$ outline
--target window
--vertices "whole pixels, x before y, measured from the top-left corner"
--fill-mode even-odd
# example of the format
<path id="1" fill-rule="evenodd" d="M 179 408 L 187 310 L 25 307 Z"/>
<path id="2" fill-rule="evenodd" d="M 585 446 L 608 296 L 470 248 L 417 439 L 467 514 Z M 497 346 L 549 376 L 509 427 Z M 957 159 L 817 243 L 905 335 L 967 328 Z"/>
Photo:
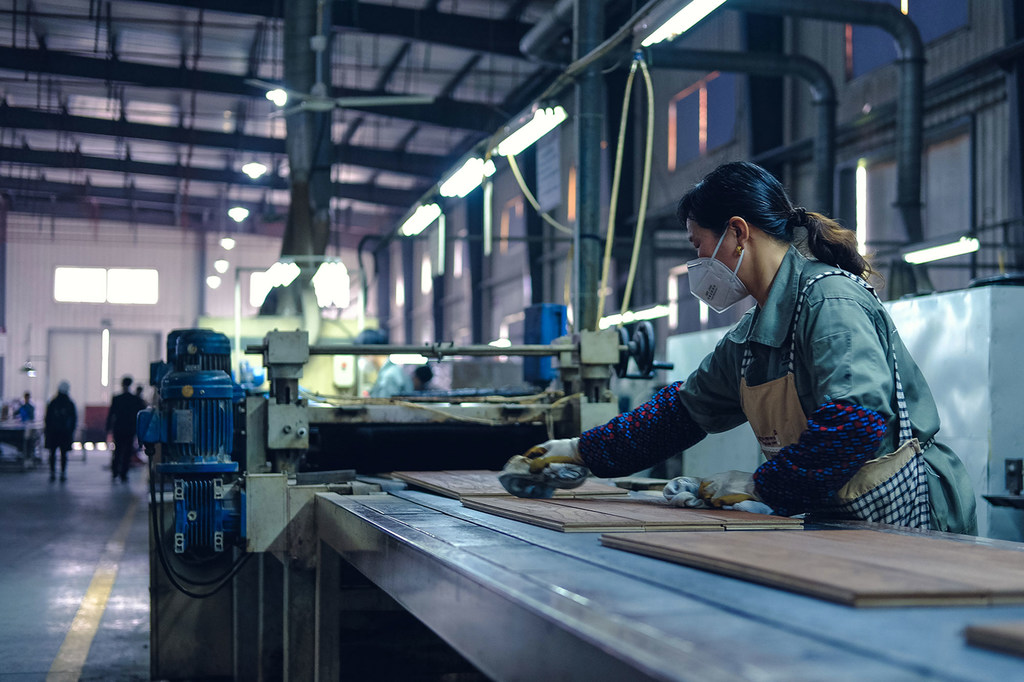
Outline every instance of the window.
<path id="1" fill-rule="evenodd" d="M 106 270 L 101 268 L 56 267 L 54 281 L 54 299 L 59 302 L 73 302 L 102 303 L 106 302 Z"/>
<path id="2" fill-rule="evenodd" d="M 108 303 L 127 304 L 156 304 L 158 300 L 158 272 L 154 269 L 112 269 L 107 270 L 107 299 Z"/>
<path id="3" fill-rule="evenodd" d="M 845 34 L 846 64 L 847 79 L 851 79 L 895 61 L 897 56 L 896 45 L 892 36 L 884 30 L 873 26 L 847 25 Z M 918 28 L 924 43 L 927 44 L 966 25 L 968 21 L 968 0 L 883 0 L 902 9 L 903 13 L 909 16 Z"/>
<path id="4" fill-rule="evenodd" d="M 101 268 L 57 267 L 54 273 L 54 299 L 59 302 L 89 303 L 136 304 L 152 305 L 158 303 L 159 293 L 159 278 L 157 269 L 133 268 Z"/>
<path id="5" fill-rule="evenodd" d="M 509 238 L 520 238 L 525 236 L 524 202 L 522 197 L 515 197 L 507 202 L 501 214 L 499 229 L 499 254 L 507 254 L 509 250 Z"/>
<path id="6" fill-rule="evenodd" d="M 728 73 L 714 72 L 675 95 L 670 104 L 669 110 L 668 153 L 668 167 L 670 171 L 714 149 L 734 140 L 736 110 L 735 75 Z"/>

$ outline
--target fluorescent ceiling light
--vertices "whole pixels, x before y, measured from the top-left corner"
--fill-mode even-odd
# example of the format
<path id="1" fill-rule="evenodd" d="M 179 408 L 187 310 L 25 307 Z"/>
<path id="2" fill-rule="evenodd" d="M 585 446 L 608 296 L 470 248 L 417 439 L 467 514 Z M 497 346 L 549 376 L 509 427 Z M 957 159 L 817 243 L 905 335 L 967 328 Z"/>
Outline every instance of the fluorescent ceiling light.
<path id="1" fill-rule="evenodd" d="M 647 47 L 664 41 L 670 40 L 687 31 L 725 2 L 725 0 L 693 0 L 684 7 L 642 41 L 641 45 Z"/>
<path id="2" fill-rule="evenodd" d="M 962 237 L 957 241 L 945 244 L 904 253 L 903 259 L 909 264 L 922 264 L 946 258 L 972 253 L 978 251 L 981 245 L 977 238 L 969 237 Z"/>
<path id="3" fill-rule="evenodd" d="M 440 216 L 441 212 L 440 206 L 435 203 L 419 206 L 410 218 L 404 222 L 399 231 L 403 236 L 414 236 L 421 232 Z"/>
<path id="4" fill-rule="evenodd" d="M 219 243 L 223 249 L 230 251 L 236 246 L 236 242 L 233 238 L 229 237 L 222 237 Z"/>
<path id="5" fill-rule="evenodd" d="M 209 288 L 213 289 L 217 289 L 221 284 L 221 278 L 217 275 L 211 275 L 206 278 L 206 283 Z"/>
<path id="6" fill-rule="evenodd" d="M 245 164 L 241 168 L 242 172 L 252 179 L 256 179 L 265 174 L 268 167 L 261 163 L 253 161 Z"/>
<path id="7" fill-rule="evenodd" d="M 281 286 L 285 287 L 291 284 L 297 277 L 301 271 L 300 267 L 294 263 L 285 263 L 280 261 L 275 263 L 265 272 L 268 276 L 268 280 L 273 287 Z"/>
<path id="8" fill-rule="evenodd" d="M 236 222 L 240 223 L 246 219 L 249 215 L 249 210 L 243 207 L 237 206 L 228 210 L 228 215 Z"/>
<path id="9" fill-rule="evenodd" d="M 553 108 L 539 109 L 534 112 L 533 118 L 523 126 L 504 139 L 497 147 L 497 153 L 503 156 L 514 156 L 526 149 L 565 120 L 567 116 L 566 110 L 560 105 Z"/>
<path id="10" fill-rule="evenodd" d="M 393 364 L 400 365 L 417 365 L 426 363 L 430 358 L 427 356 L 416 354 L 390 354 L 389 359 Z"/>
<path id="11" fill-rule="evenodd" d="M 603 329 L 621 324 L 626 324 L 637 321 L 655 319 L 668 316 L 670 311 L 669 306 L 665 305 L 657 305 L 650 308 L 634 311 L 626 311 L 625 313 L 615 314 L 604 317 L 599 321 L 599 328 Z"/>
<path id="12" fill-rule="evenodd" d="M 483 178 L 492 176 L 495 171 L 495 165 L 489 158 L 486 162 L 479 158 L 470 158 L 440 186 L 439 190 L 441 195 L 445 197 L 457 197 L 462 198 L 479 186 Z"/>
<path id="13" fill-rule="evenodd" d="M 347 269 L 343 263 L 336 261 L 322 263 L 312 278 L 312 282 L 318 306 L 324 308 L 332 306 L 342 308 L 347 307 L 350 297 L 350 279 Z"/>
<path id="14" fill-rule="evenodd" d="M 217 259 L 213 265 L 216 272 L 222 274 L 226 273 L 229 268 L 229 262 L 225 259 Z"/>
<path id="15" fill-rule="evenodd" d="M 288 93 L 282 89 L 273 89 L 266 93 L 265 97 L 279 107 L 284 107 L 288 100 Z"/>

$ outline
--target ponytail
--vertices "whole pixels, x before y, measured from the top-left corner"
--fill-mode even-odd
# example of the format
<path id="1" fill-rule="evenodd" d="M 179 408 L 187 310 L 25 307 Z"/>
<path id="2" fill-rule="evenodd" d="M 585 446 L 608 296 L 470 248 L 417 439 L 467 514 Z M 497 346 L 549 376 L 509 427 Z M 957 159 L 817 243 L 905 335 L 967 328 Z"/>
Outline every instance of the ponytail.
<path id="1" fill-rule="evenodd" d="M 855 233 L 822 214 L 809 211 L 793 204 L 780 182 L 764 168 L 749 162 L 733 162 L 720 165 L 684 195 L 677 206 L 677 217 L 684 228 L 688 218 L 720 237 L 732 216 L 740 216 L 771 237 L 786 243 L 793 243 L 795 239 L 795 228 L 805 228 L 807 232 L 807 248 L 812 256 L 818 260 L 865 278 L 877 274 L 866 258 L 859 253 Z"/>
<path id="2" fill-rule="evenodd" d="M 866 279 L 872 275 L 877 274 L 867 259 L 859 252 L 855 232 L 844 228 L 835 221 L 817 212 L 807 212 L 799 208 L 794 211 L 795 224 L 803 222 L 807 232 L 807 247 L 811 254 L 820 261 L 837 267 Z"/>

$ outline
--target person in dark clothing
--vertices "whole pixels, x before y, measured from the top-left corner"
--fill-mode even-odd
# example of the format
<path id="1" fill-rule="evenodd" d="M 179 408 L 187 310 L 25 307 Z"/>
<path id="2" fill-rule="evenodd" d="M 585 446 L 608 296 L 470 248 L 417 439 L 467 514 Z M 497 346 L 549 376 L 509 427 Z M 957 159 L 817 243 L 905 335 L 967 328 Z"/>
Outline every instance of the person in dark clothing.
<path id="1" fill-rule="evenodd" d="M 52 483 L 56 477 L 56 452 L 60 449 L 60 482 L 66 481 L 66 473 L 68 453 L 72 446 L 73 438 L 77 422 L 77 411 L 74 403 L 69 396 L 69 382 L 61 381 L 58 387 L 58 393 L 46 406 L 44 421 L 44 430 L 45 446 L 49 451 L 49 463 L 50 475 L 49 479 Z"/>
<path id="2" fill-rule="evenodd" d="M 133 380 L 131 376 L 125 376 L 122 381 L 123 392 L 114 397 L 111 404 L 106 423 L 106 431 L 113 434 L 114 446 L 111 469 L 113 479 L 127 482 L 127 472 L 135 452 L 136 420 L 138 412 L 145 407 L 145 402 L 131 391 Z"/>
<path id="3" fill-rule="evenodd" d="M 433 378 L 433 370 L 427 364 L 416 367 L 412 375 L 412 379 L 414 390 L 419 391 L 431 390 L 433 387 L 429 385 Z"/>

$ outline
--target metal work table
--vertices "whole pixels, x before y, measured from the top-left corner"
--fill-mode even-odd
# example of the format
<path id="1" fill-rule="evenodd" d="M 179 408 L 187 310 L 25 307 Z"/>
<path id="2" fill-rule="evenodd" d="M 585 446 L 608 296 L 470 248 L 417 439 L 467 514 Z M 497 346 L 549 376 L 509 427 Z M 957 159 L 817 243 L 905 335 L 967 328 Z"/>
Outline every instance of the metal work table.
<path id="1" fill-rule="evenodd" d="M 816 680 L 1024 680 L 1024 659 L 967 646 L 962 634 L 966 625 L 1024 619 L 1024 606 L 852 608 L 601 546 L 598 533 L 559 533 L 464 508 L 458 501 L 412 490 L 372 496 L 319 495 L 315 504 L 320 539 L 488 675 L 498 680 Z M 1024 545 L 981 540 L 985 544 L 1024 550 Z"/>

